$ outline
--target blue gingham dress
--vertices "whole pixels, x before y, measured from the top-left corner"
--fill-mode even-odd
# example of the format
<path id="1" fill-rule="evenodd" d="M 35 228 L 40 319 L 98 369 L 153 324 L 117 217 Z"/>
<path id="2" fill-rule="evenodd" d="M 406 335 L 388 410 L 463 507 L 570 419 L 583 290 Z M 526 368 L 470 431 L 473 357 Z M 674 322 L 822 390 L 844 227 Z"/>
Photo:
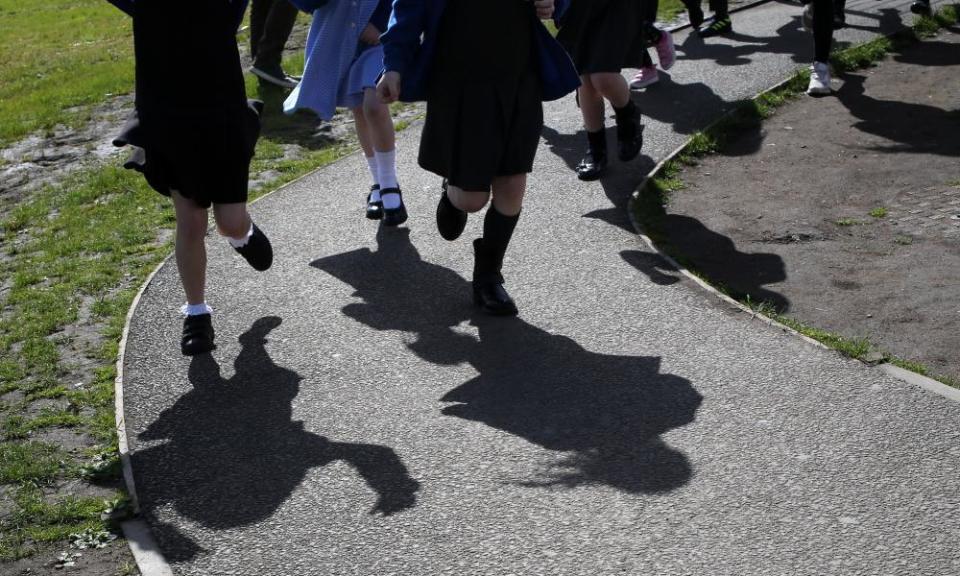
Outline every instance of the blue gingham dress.
<path id="1" fill-rule="evenodd" d="M 289 114 L 304 108 L 312 110 L 325 120 L 332 118 L 337 107 L 355 108 L 362 105 L 363 89 L 374 87 L 377 79 L 383 70 L 383 47 L 360 45 L 359 37 L 378 5 L 378 0 L 342 0 L 330 3 L 314 12 L 306 47 L 306 62 L 302 80 L 284 103 L 284 111 Z"/>

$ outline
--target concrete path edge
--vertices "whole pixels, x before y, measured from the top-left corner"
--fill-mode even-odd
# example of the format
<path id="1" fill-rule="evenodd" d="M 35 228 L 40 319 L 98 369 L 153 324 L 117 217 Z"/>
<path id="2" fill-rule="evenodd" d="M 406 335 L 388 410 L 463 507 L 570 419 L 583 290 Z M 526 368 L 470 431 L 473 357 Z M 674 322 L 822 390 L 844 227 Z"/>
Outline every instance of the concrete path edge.
<path id="1" fill-rule="evenodd" d="M 718 299 L 736 308 L 757 320 L 793 335 L 810 345 L 839 354 L 832 348 L 797 331 L 792 328 L 754 310 L 723 293 L 711 284 L 693 273 L 668 254 L 662 251 L 652 239 L 644 233 L 643 229 L 635 214 L 635 207 L 640 195 L 648 182 L 659 174 L 667 164 L 681 154 L 692 143 L 692 136 L 687 142 L 677 148 L 655 166 L 653 170 L 643 179 L 632 194 L 627 209 L 630 221 L 636 233 L 647 246 L 684 276 Z M 891 376 L 911 385 L 915 386 L 960 403 L 960 390 L 929 377 L 888 363 L 875 364 L 854 360 L 876 370 L 879 369 Z M 756 100 L 765 94 L 778 90 L 793 80 L 795 75 L 791 76 L 754 96 L 751 100 Z M 736 113 L 739 108 L 735 107 L 713 122 L 711 126 L 716 124 Z"/>

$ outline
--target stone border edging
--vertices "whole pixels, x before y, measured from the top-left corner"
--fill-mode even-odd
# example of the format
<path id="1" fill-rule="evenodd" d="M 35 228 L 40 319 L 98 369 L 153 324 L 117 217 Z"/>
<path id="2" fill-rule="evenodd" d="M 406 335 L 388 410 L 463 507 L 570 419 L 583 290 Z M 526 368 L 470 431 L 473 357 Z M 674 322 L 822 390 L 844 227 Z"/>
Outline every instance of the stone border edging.
<path id="1" fill-rule="evenodd" d="M 662 251 L 650 237 L 645 234 L 642 227 L 635 214 L 635 204 L 649 181 L 657 176 L 664 167 L 682 153 L 692 143 L 693 135 L 687 141 L 658 163 L 654 168 L 640 183 L 631 195 L 627 209 L 630 222 L 636 233 L 650 249 L 666 261 L 684 276 L 720 300 L 735 307 L 762 322 L 797 337 L 803 341 L 816 347 L 833 352 L 844 358 L 857 362 L 869 368 L 880 369 L 888 375 L 954 401 L 960 402 L 960 390 L 947 385 L 932 378 L 894 365 L 887 362 L 877 365 L 844 356 L 834 349 L 779 322 L 750 308 L 720 291 L 711 284 L 694 274 L 668 254 Z M 754 96 L 751 100 L 755 101 L 762 96 L 781 88 L 795 79 L 795 73 L 782 81 Z M 735 106 L 699 132 L 704 132 L 737 113 L 741 106 Z M 771 0 L 760 0 L 761 4 Z"/>

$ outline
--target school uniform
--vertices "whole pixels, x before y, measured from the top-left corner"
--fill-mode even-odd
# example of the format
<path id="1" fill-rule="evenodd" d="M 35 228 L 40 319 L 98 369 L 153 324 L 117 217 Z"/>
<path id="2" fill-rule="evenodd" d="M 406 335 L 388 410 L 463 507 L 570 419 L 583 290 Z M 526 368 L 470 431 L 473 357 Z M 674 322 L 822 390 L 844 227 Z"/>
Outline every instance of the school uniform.
<path id="1" fill-rule="evenodd" d="M 249 166 L 259 134 L 259 105 L 247 101 L 235 33 L 247 3 L 236 0 L 194 2 L 190 0 L 137 0 L 133 2 L 115 2 L 133 15 L 136 73 L 135 112 L 114 142 L 118 146 L 132 145 L 136 149 L 124 167 L 142 172 L 150 185 L 159 193 L 169 196 L 172 190 L 204 207 L 216 204 L 247 202 Z"/>
<path id="2" fill-rule="evenodd" d="M 643 66 L 645 48 L 642 36 L 644 16 L 643 3 L 639 0 L 571 0 L 571 4 L 561 20 L 557 39 L 571 55 L 579 73 L 583 75 L 598 73 L 618 73 L 625 68 L 639 68 Z"/>
<path id="3" fill-rule="evenodd" d="M 332 119 L 337 107 L 354 109 L 362 105 L 364 89 L 375 88 L 377 80 L 383 70 L 384 55 L 382 45 L 370 46 L 358 40 L 368 22 L 383 32 L 387 27 L 391 10 L 391 0 L 358 0 L 349 2 L 329 2 L 316 9 L 308 36 L 306 48 L 306 61 L 302 79 L 284 103 L 284 111 L 290 115 L 299 109 L 310 109 L 326 120 Z"/>
<path id="4" fill-rule="evenodd" d="M 569 57 L 540 23 L 532 3 L 521 0 L 396 0 L 390 25 L 383 37 L 386 70 L 399 72 L 401 76 L 401 101 L 427 101 L 427 116 L 421 140 L 419 162 L 422 167 L 445 178 L 452 184 L 464 190 L 489 190 L 494 178 L 531 172 L 543 122 L 542 101 L 557 99 L 575 90 L 580 81 Z M 558 10 L 566 3 L 558 2 Z"/>
<path id="5" fill-rule="evenodd" d="M 558 99 L 579 87 L 579 77 L 568 55 L 540 22 L 533 4 L 526 0 L 396 0 L 390 25 L 383 37 L 386 70 L 400 73 L 400 99 L 407 101 L 427 100 L 427 116 L 421 140 L 419 162 L 422 167 L 445 178 L 437 213 L 437 225 L 440 235 L 449 242 L 458 238 L 466 227 L 467 213 L 454 206 L 447 194 L 447 183 L 467 191 L 489 191 L 495 178 L 531 172 L 543 123 L 542 101 Z M 517 315 L 517 306 L 504 288 L 502 270 L 504 258 L 520 214 L 505 215 L 492 204 L 485 213 L 482 237 L 474 240 L 473 296 L 475 304 L 486 313 L 499 316 Z M 557 0 L 556 11 L 562 13 L 567 0 Z"/>

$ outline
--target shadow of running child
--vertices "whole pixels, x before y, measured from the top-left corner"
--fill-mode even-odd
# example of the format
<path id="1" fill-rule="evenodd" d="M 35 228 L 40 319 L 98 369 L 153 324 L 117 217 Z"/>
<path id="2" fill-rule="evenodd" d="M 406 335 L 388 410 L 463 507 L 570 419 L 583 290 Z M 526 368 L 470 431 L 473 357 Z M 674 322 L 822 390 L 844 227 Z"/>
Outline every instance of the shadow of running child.
<path id="1" fill-rule="evenodd" d="M 138 438 L 142 440 L 168 439 L 167 443 L 134 453 L 132 459 L 145 510 L 171 503 L 179 513 L 209 528 L 226 529 L 253 524 L 269 518 L 300 484 L 309 470 L 341 460 L 352 466 L 377 497 L 370 513 L 389 515 L 415 506 L 419 483 L 411 477 L 396 452 L 385 446 L 336 442 L 305 430 L 302 422 L 292 421 L 292 400 L 297 396 L 302 378 L 296 372 L 275 364 L 266 351 L 267 335 L 282 323 L 279 317 L 263 317 L 239 338 L 242 348 L 235 361 L 235 375 L 224 379 L 214 358 L 209 354 L 193 357 L 188 371 L 193 389 L 168 408 Z"/>
<path id="2" fill-rule="evenodd" d="M 468 363 L 480 374 L 442 395 L 444 415 L 480 422 L 552 451 L 561 452 L 564 456 L 526 484 L 531 486 L 604 484 L 632 493 L 665 492 L 684 485 L 693 474 L 687 457 L 661 440 L 662 433 L 693 422 L 702 398 L 685 378 L 659 373 L 660 358 L 603 354 L 589 351 L 569 337 L 550 333 L 519 318 L 496 318 L 474 313 L 468 302 L 453 295 L 469 293 L 464 279 L 449 269 L 424 261 L 409 239 L 409 231 L 403 230 L 380 236 L 378 250 L 361 249 L 316 260 L 311 265 L 352 286 L 359 301 L 343 307 L 343 313 L 374 330 L 397 330 L 415 335 L 407 347 L 423 360 L 441 365 Z M 478 336 L 452 330 L 467 319 L 476 328 Z"/>

